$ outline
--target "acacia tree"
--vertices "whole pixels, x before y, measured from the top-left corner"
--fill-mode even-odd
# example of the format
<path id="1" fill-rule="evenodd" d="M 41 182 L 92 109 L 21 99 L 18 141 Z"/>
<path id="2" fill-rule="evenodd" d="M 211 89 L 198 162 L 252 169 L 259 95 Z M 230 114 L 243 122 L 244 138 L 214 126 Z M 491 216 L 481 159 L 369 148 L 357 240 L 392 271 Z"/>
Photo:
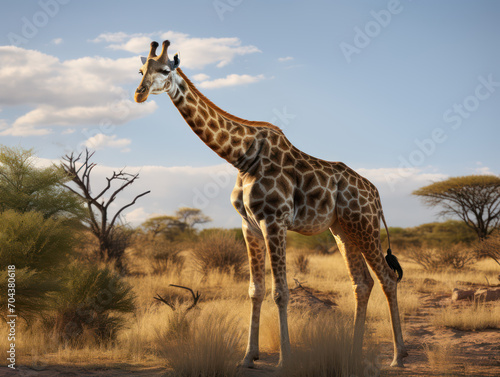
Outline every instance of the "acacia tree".
<path id="1" fill-rule="evenodd" d="M 154 238 L 158 235 L 161 234 L 169 239 L 173 239 L 177 235 L 186 232 L 191 234 L 195 229 L 195 225 L 203 224 L 212 221 L 210 217 L 206 216 L 200 209 L 186 207 L 182 207 L 175 211 L 173 216 L 166 215 L 153 217 L 148 219 L 142 224 L 142 228 Z"/>
<path id="2" fill-rule="evenodd" d="M 470 175 L 472 176 L 455 177 L 423 187 L 413 192 L 413 195 L 421 197 L 424 203 L 430 207 L 439 206 L 442 208 L 440 215 L 445 216 L 458 216 L 468 226 L 474 230 L 481 241 L 493 232 L 500 224 L 500 177 L 491 175 Z"/>
<path id="3" fill-rule="evenodd" d="M 132 201 L 118 209 L 114 214 L 110 214 L 110 205 L 116 200 L 118 195 L 138 179 L 139 174 L 131 174 L 127 173 L 122 170 L 118 172 L 114 171 L 111 177 L 106 178 L 107 183 L 103 189 L 94 195 L 91 189 L 91 174 L 96 165 L 90 161 L 95 152 L 90 153 L 87 148 L 84 155 L 81 152 L 77 157 L 72 153 L 63 157 L 62 167 L 77 187 L 77 190 L 67 185 L 66 187 L 74 193 L 83 199 L 87 207 L 87 220 L 90 230 L 99 241 L 98 258 L 105 261 L 110 259 L 115 261 L 116 265 L 120 268 L 121 264 L 120 260 L 124 251 L 123 247 L 115 248 L 114 242 L 118 236 L 117 222 L 122 212 L 136 203 L 137 199 L 151 192 L 149 191 L 143 192 L 135 197 Z M 119 184 L 118 188 L 112 188 L 115 183 Z"/>
<path id="4" fill-rule="evenodd" d="M 213 220 L 211 218 L 203 214 L 201 210 L 196 208 L 182 207 L 175 212 L 175 217 L 183 227 L 183 230 L 192 231 L 196 225 L 204 224 Z"/>
<path id="5" fill-rule="evenodd" d="M 162 216 L 151 217 L 141 224 L 146 233 L 150 234 L 153 239 L 158 235 L 162 235 L 168 238 L 172 238 L 175 234 L 181 231 L 182 225 L 179 221 L 175 216 L 164 215 Z"/>

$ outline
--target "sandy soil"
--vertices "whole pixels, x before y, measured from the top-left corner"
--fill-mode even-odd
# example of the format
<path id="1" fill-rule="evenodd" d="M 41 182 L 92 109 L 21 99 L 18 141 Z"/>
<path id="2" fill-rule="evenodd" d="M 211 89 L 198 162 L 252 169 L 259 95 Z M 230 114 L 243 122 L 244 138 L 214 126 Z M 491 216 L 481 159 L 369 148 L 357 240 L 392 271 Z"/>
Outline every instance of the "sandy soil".
<path id="1" fill-rule="evenodd" d="M 453 376 L 496 377 L 500 376 L 500 330 L 489 330 L 473 332 L 460 331 L 451 329 L 437 328 L 429 323 L 430 313 L 437 308 L 448 303 L 450 299 L 450 295 L 422 293 L 420 298 L 421 306 L 416 314 L 409 317 L 406 339 L 409 355 L 405 360 L 405 368 L 389 368 L 392 357 L 392 345 L 389 341 L 380 344 L 379 355 L 380 376 Z M 20 367 L 16 373 L 5 367 L 0 367 L 0 376 L 34 376 L 45 377 L 68 376 L 163 376 L 168 371 L 160 366 L 151 367 L 146 365 L 110 362 L 106 368 L 89 365 L 52 365 L 48 365 L 35 369 Z M 434 343 L 451 342 L 455 356 L 443 366 L 431 366 L 427 359 L 422 346 L 426 343 Z M 275 366 L 278 360 L 278 354 L 267 354 L 263 353 L 260 360 L 256 362 L 256 368 L 241 370 L 241 377 L 264 377 L 277 376 L 278 372 Z M 312 306 L 319 308 L 323 306 L 332 309 L 335 305 L 326 297 L 321 297 L 317 291 L 313 291 L 315 297 L 311 299 Z M 296 299 L 302 306 L 308 299 L 309 293 L 298 290 Z"/>

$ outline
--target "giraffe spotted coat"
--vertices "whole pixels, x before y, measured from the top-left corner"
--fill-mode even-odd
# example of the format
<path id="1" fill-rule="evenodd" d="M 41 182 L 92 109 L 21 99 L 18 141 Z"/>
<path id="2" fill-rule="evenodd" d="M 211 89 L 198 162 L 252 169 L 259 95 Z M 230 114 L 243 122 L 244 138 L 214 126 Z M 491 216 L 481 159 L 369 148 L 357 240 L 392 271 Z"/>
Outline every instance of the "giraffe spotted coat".
<path id="1" fill-rule="evenodd" d="M 250 269 L 249 295 L 252 303 L 248 345 L 242 365 L 250 368 L 259 356 L 259 337 L 260 311 L 265 292 L 265 254 L 269 255 L 272 271 L 273 297 L 278 307 L 280 326 L 280 365 L 290 358 L 290 344 L 287 320 L 288 289 L 286 275 L 286 231 L 291 230 L 307 235 L 313 235 L 330 229 L 344 258 L 352 283 L 356 301 L 353 352 L 361 353 L 367 305 L 373 283 L 368 266 L 373 270 L 387 298 L 393 331 L 394 359 L 391 365 L 402 366 L 402 359 L 407 355 L 402 336 L 397 300 L 397 276 L 384 260 L 380 239 L 380 219 L 384 220 L 379 193 L 373 184 L 341 162 L 329 162 L 311 156 L 294 147 L 280 129 L 269 123 L 244 120 L 222 110 L 205 97 L 191 82 L 178 66 L 178 57 L 172 61 L 166 56 L 169 42 L 165 40 L 160 56 L 156 56 L 157 42 L 152 42 L 150 54 L 139 71 L 144 75 L 135 95 L 136 102 L 143 102 L 152 94 L 167 92 L 175 106 L 196 135 L 217 154 L 238 169 L 236 184 L 231 196 L 231 202 L 242 217 L 242 228 L 247 246 Z"/>

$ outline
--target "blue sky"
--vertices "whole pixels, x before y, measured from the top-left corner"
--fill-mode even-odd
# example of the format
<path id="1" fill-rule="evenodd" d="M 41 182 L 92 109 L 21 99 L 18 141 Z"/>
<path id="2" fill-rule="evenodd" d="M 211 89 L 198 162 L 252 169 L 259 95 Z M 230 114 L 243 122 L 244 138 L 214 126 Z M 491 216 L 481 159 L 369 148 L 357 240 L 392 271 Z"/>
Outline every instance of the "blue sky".
<path id="1" fill-rule="evenodd" d="M 94 159 L 100 166 L 95 179 L 100 180 L 114 168 L 127 167 L 141 176 L 130 193 L 153 190 L 128 212 L 127 219 L 136 224 L 154 214 L 172 213 L 180 205 L 200 207 L 214 219 L 212 226 L 239 226 L 240 219 L 228 201 L 236 173 L 196 137 L 185 123 L 166 94 L 151 97 L 146 104 L 134 104 L 132 95 L 139 82 L 140 55 L 147 54 L 150 40 L 171 39 L 171 51 L 180 50 L 181 66 L 205 95 L 222 108 L 244 119 L 271 121 L 283 129 L 290 140 L 303 151 L 327 160 L 342 161 L 374 181 L 381 193 L 386 216 L 391 226 L 412 226 L 436 220 L 435 213 L 409 194 L 416 188 L 450 176 L 486 173 L 499 175 L 500 105 L 500 3 L 493 1 L 290 1 L 209 0 L 203 1 L 105 1 L 43 0 L 39 1 L 2 1 L 0 34 L 0 144 L 33 148 L 42 161 L 59 159 L 63 154 L 89 146 L 97 151 Z"/>

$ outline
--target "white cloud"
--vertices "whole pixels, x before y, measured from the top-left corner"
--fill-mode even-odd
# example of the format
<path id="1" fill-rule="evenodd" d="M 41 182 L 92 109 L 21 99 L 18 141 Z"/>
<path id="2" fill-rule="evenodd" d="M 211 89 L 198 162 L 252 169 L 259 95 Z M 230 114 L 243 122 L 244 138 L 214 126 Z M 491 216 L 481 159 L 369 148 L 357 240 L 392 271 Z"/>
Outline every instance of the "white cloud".
<path id="1" fill-rule="evenodd" d="M 484 167 L 482 162 L 478 161 L 479 162 L 476 162 L 477 167 L 473 169 L 473 174 L 484 175 L 497 175 L 491 169 L 491 168 L 485 166 Z"/>
<path id="2" fill-rule="evenodd" d="M 138 194 L 151 189 L 151 193 L 139 199 L 136 205 L 125 211 L 126 220 L 137 226 L 149 217 L 158 214 L 172 214 L 181 206 L 201 208 L 205 214 L 213 218 L 213 222 L 206 224 L 210 227 L 241 227 L 241 218 L 232 206 L 229 199 L 236 179 L 237 170 L 227 163 L 218 165 L 202 167 L 180 166 L 171 167 L 161 166 L 126 167 L 125 171 L 132 174 L 139 173 L 139 179 L 117 198 L 115 209 L 128 203 Z M 439 220 L 434 210 L 426 208 L 419 199 L 410 194 L 415 190 L 432 182 L 448 178 L 448 176 L 430 167 L 403 172 L 407 176 L 392 187 L 387 178 L 401 173 L 398 168 L 388 168 L 372 169 L 360 168 L 355 170 L 376 185 L 381 195 L 384 214 L 389 226 L 399 226 L 406 227 Z M 97 165 L 92 172 L 93 189 L 98 193 L 106 183 L 105 177 L 109 177 L 113 171 L 119 171 L 122 167 L 112 167 Z M 47 166 L 56 161 L 39 159 L 38 163 Z M 93 160 L 98 161 L 98 152 Z"/>
<path id="3" fill-rule="evenodd" d="M 152 216 L 151 214 L 146 212 L 144 208 L 145 207 L 139 207 L 129 212 L 124 216 L 127 222 L 131 224 L 138 225 L 142 223 Z"/>
<path id="4" fill-rule="evenodd" d="M 232 206 L 229 199 L 236 179 L 236 169 L 228 164 L 203 167 L 179 166 L 174 167 L 158 166 L 127 166 L 123 171 L 133 174 L 139 173 L 139 178 L 120 195 L 116 199 L 113 208 L 115 210 L 129 203 L 137 195 L 149 190 L 152 192 L 140 198 L 135 205 L 124 211 L 125 218 L 135 226 L 138 225 L 150 216 L 160 213 L 165 214 L 173 214 L 178 208 L 183 206 L 200 208 L 214 220 L 206 226 L 213 227 L 241 227 L 241 218 Z M 105 177 L 110 177 L 114 171 L 120 171 L 124 166 L 116 167 L 98 165 L 92 171 L 91 180 L 93 192 L 98 192 L 104 188 L 107 182 Z M 60 161 L 54 160 L 40 159 L 36 162 L 41 166 L 47 166 Z M 92 160 L 97 163 L 99 156 L 97 152 Z"/>
<path id="5" fill-rule="evenodd" d="M 123 32 L 117 32 L 113 33 L 103 33 L 101 34 L 96 38 L 90 41 L 95 43 L 104 42 L 108 42 L 117 43 L 122 42 L 127 39 L 133 36 L 138 36 L 143 35 L 145 34 L 127 34 Z"/>
<path id="6" fill-rule="evenodd" d="M 61 38 L 56 38 L 52 40 L 51 43 L 55 45 L 58 45 L 62 43 L 63 41 L 63 39 Z"/>
<path id="7" fill-rule="evenodd" d="M 0 119 L 0 131 L 1 131 L 8 128 L 9 127 L 7 121 L 4 119 Z"/>
<path id="8" fill-rule="evenodd" d="M 126 138 L 118 139 L 116 135 L 107 135 L 99 133 L 93 136 L 86 140 L 83 144 L 86 147 L 90 149 L 98 150 L 106 148 L 123 148 L 131 144 L 131 140 Z"/>
<path id="9" fill-rule="evenodd" d="M 108 47 L 115 50 L 123 50 L 135 53 L 148 54 L 150 43 L 154 38 L 160 43 L 166 39 L 170 40 L 171 44 L 168 51 L 172 51 L 172 56 L 175 51 L 180 51 L 181 61 L 181 66 L 188 68 L 197 69 L 203 68 L 207 65 L 216 64 L 217 67 L 222 67 L 232 62 L 235 57 L 254 53 L 261 52 L 258 48 L 252 45 L 243 45 L 240 39 L 235 37 L 221 38 L 202 38 L 192 37 L 187 34 L 173 31 L 162 32 L 138 34 L 127 34 L 122 32 L 114 33 L 105 33 L 100 35 L 92 41 L 97 43 L 102 42 L 109 43 Z M 161 44 L 159 48 L 161 52 Z"/>
<path id="10" fill-rule="evenodd" d="M 231 74 L 223 78 L 211 80 L 203 81 L 199 84 L 199 87 L 207 89 L 219 88 L 224 87 L 240 85 L 258 82 L 264 79 L 264 75 L 261 74 L 256 76 L 253 76 L 245 74 L 241 75 L 235 74 Z"/>
<path id="11" fill-rule="evenodd" d="M 413 191 L 428 184 L 448 178 L 448 175 L 439 172 L 430 166 L 424 169 L 418 168 L 385 168 L 369 169 L 363 168 L 355 169 L 358 173 L 367 178 L 378 188 L 381 197 L 384 214 L 389 226 L 399 226 L 406 227 L 439 220 L 436 216 L 436 211 L 425 207 L 419 199 L 411 194 Z"/>
<path id="12" fill-rule="evenodd" d="M 285 62 L 289 61 L 294 60 L 294 58 L 290 56 L 286 56 L 288 57 L 282 57 L 278 58 L 278 61 L 281 62 Z"/>
<path id="13" fill-rule="evenodd" d="M 209 79 L 210 77 L 209 75 L 202 73 L 194 75 L 192 77 L 193 80 L 198 82 L 203 81 L 205 81 Z"/>
<path id="14" fill-rule="evenodd" d="M 11 126 L 3 127 L 2 135 L 24 136 L 49 134 L 55 131 L 47 126 L 70 127 L 80 125 L 100 124 L 102 122 L 118 125 L 153 112 L 157 107 L 154 101 L 139 105 L 133 102 L 128 91 L 119 85 L 138 81 L 137 72 L 138 58 L 113 59 L 98 57 L 84 57 L 77 59 L 62 61 L 53 56 L 36 51 L 10 46 L 0 46 L 0 104 L 11 106 L 29 106 L 33 108 L 12 122 Z"/>

